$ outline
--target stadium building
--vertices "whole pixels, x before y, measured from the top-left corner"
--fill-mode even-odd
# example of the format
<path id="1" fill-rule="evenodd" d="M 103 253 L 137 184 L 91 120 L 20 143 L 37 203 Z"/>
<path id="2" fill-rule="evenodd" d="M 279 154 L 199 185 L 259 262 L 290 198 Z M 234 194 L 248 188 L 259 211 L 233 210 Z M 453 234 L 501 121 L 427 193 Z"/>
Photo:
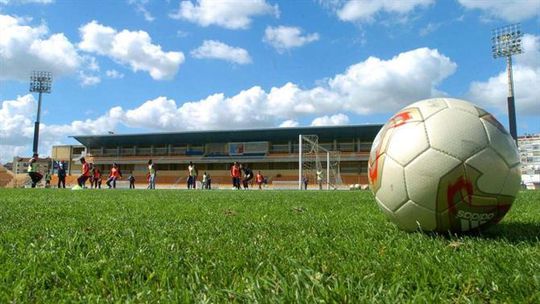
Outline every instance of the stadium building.
<path id="1" fill-rule="evenodd" d="M 530 134 L 518 137 L 518 144 L 521 162 L 522 178 L 523 183 L 529 188 L 534 189 L 540 189 L 540 134 Z"/>
<path id="2" fill-rule="evenodd" d="M 187 175 L 187 167 L 190 161 L 196 164 L 199 174 L 199 181 L 204 171 L 210 174 L 213 184 L 230 187 L 229 171 L 233 162 L 237 161 L 250 167 L 255 172 L 260 171 L 271 182 L 289 182 L 294 185 L 299 177 L 299 135 L 317 135 L 320 150 L 339 151 L 338 156 L 340 180 L 343 184 L 367 184 L 367 163 L 372 142 L 382 125 L 349 125 L 339 126 L 284 128 L 216 131 L 204 131 L 116 135 L 117 134 L 103 135 L 74 136 L 85 148 L 80 155 L 72 153 L 72 149 L 69 156 L 71 172 L 80 171 L 80 165 L 75 163 L 76 158 L 84 155 L 88 161 L 94 163 L 104 174 L 108 173 L 112 163 L 118 163 L 125 179 L 131 172 L 139 183 L 146 183 L 147 162 L 151 158 L 157 167 L 157 184 L 163 184 L 185 186 Z M 58 162 L 59 149 L 66 149 L 66 146 L 53 147 L 53 158 Z M 310 178 L 311 186 L 316 182 Z M 331 161 L 335 161 L 335 152 Z M 321 160 L 326 161 L 321 154 Z"/>

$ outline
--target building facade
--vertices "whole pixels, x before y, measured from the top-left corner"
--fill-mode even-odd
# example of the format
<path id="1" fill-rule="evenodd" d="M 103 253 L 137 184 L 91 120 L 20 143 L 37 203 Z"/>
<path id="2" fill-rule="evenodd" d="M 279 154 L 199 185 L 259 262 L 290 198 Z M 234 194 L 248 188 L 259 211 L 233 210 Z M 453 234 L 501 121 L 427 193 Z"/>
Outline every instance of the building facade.
<path id="1" fill-rule="evenodd" d="M 272 181 L 291 181 L 298 180 L 299 135 L 318 135 L 319 145 L 328 151 L 339 151 L 341 176 L 344 184 L 367 184 L 367 163 L 372 142 L 382 125 L 354 125 L 352 126 L 338 126 L 266 129 L 164 133 L 144 134 L 73 136 L 86 149 L 80 153 L 86 156 L 87 161 L 91 162 L 103 172 L 107 173 L 113 163 L 117 163 L 125 176 L 133 174 L 139 182 L 145 180 L 148 160 L 152 159 L 158 171 L 158 184 L 183 184 L 187 174 L 187 167 L 190 161 L 196 164 L 200 176 L 205 172 L 209 173 L 214 183 L 230 184 L 229 172 L 231 164 L 236 161 L 248 165 L 255 173 L 259 170 Z M 77 167 L 73 163 L 71 172 L 75 172 Z M 59 154 L 52 157 L 59 161 Z M 69 156 L 73 160 L 73 153 Z"/>
<path id="2" fill-rule="evenodd" d="M 28 173 L 28 170 L 29 162 L 31 158 L 29 157 L 19 157 L 17 156 L 13 158 L 12 167 L 11 171 L 16 174 L 24 174 Z M 53 161 L 52 163 L 52 158 L 38 158 L 37 163 L 37 168 L 38 172 L 40 172 L 44 173 L 49 171 L 52 167 Z"/>
<path id="3" fill-rule="evenodd" d="M 533 134 L 529 135 L 521 136 L 518 139 L 518 144 L 521 162 L 522 180 L 525 183 L 535 183 L 540 185 L 540 134 Z"/>
<path id="4" fill-rule="evenodd" d="M 56 170 L 57 168 L 57 164 L 61 162 L 64 164 L 64 167 L 68 176 L 73 175 L 79 175 L 81 169 L 80 158 L 86 155 L 86 148 L 82 145 L 61 145 L 57 146 L 53 146 L 51 154 L 51 158 L 54 160 L 53 165 Z"/>

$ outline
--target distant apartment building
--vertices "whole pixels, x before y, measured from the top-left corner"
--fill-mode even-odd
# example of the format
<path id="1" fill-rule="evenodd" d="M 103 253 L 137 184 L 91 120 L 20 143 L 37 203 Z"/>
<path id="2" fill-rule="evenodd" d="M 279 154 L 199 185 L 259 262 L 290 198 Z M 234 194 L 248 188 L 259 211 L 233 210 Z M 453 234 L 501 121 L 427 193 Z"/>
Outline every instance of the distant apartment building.
<path id="1" fill-rule="evenodd" d="M 29 157 L 21 157 L 17 156 L 13 158 L 12 167 L 11 171 L 16 174 L 24 174 L 28 172 L 28 170 L 29 162 L 31 158 Z M 42 173 L 46 172 L 50 170 L 52 166 L 52 159 L 50 158 L 39 158 L 37 162 L 38 168 L 38 172 L 42 172 Z"/>
<path id="2" fill-rule="evenodd" d="M 522 180 L 525 183 L 540 183 L 540 133 L 538 134 L 530 134 L 518 137 L 518 144 L 521 162 Z"/>

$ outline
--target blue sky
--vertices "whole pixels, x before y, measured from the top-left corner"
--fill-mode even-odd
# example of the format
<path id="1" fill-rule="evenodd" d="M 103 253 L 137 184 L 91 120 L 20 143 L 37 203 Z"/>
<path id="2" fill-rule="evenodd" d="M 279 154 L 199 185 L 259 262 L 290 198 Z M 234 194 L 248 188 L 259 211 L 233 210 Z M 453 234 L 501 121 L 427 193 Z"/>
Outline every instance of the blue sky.
<path id="1" fill-rule="evenodd" d="M 519 133 L 540 133 L 540 1 L 525 1 L 343 0 L 309 0 L 287 1 L 255 0 L 193 0 L 189 1 L 127 0 L 95 1 L 61 0 L 0 0 L 0 162 L 10 161 L 14 155 L 29 155 L 31 148 L 37 96 L 28 94 L 28 78 L 32 70 L 51 70 L 54 76 L 53 91 L 44 97 L 40 151 L 46 155 L 53 144 L 74 143 L 68 136 L 78 134 L 104 134 L 110 131 L 121 133 L 348 124 L 383 123 L 397 110 L 419 99 L 442 96 L 466 99 L 478 104 L 494 114 L 506 125 L 506 85 L 505 60 L 491 58 L 490 36 L 493 28 L 518 22 L 526 34 L 523 38 L 524 54 L 516 56 L 514 73 Z"/>

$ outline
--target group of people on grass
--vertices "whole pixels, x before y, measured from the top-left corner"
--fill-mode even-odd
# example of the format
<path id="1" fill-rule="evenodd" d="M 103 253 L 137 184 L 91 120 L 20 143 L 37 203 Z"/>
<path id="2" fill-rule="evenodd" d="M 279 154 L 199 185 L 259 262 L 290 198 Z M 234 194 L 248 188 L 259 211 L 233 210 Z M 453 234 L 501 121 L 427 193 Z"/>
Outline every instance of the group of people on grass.
<path id="1" fill-rule="evenodd" d="M 118 164 L 113 163 L 108 175 L 103 175 L 100 169 L 87 161 L 84 157 L 80 158 L 81 166 L 81 174 L 77 179 L 77 185 L 82 188 L 86 188 L 86 182 L 90 181 L 90 188 L 101 189 L 103 179 L 106 177 L 106 185 L 110 188 L 116 188 L 117 181 L 123 177 Z M 250 185 L 253 186 L 253 180 L 260 189 L 267 184 L 267 180 L 259 170 L 255 176 L 250 166 L 234 162 L 230 169 L 230 175 L 232 179 L 232 185 L 234 189 L 249 189 Z M 36 186 L 44 176 L 38 172 L 37 163 L 38 155 L 34 154 L 29 163 L 28 172 L 32 182 L 32 189 Z M 190 161 L 187 170 L 187 189 L 197 189 L 198 171 L 194 163 Z M 148 184 L 146 189 L 155 189 L 156 185 L 156 168 L 151 158 L 148 162 L 146 178 Z M 63 161 L 58 164 L 57 178 L 58 176 L 58 188 L 65 188 L 66 172 L 66 166 Z M 201 179 L 202 189 L 212 189 L 212 179 L 209 173 L 204 172 Z M 135 188 L 135 176 L 131 173 L 128 178 L 130 190 Z M 51 175 L 48 171 L 45 176 L 46 187 L 50 187 Z"/>
<path id="2" fill-rule="evenodd" d="M 263 189 L 261 187 L 267 183 L 267 180 L 262 174 L 259 170 L 256 176 L 254 176 L 253 172 L 247 165 L 243 165 L 238 162 L 234 162 L 230 169 L 230 175 L 232 179 L 232 185 L 234 189 L 241 189 L 241 183 L 244 190 L 245 189 L 249 189 L 249 186 L 252 185 L 254 177 L 259 189 Z M 187 189 L 196 189 L 196 184 L 198 175 L 198 171 L 195 165 L 190 161 L 188 168 Z M 211 179 L 210 175 L 205 171 L 202 177 L 202 189 L 211 189 Z"/>
<path id="3" fill-rule="evenodd" d="M 243 165 L 235 161 L 230 170 L 230 174 L 232 178 L 232 182 L 233 188 L 237 189 L 241 189 L 240 182 L 242 182 L 243 189 L 248 189 L 250 184 L 252 184 L 254 176 L 252 169 L 247 165 Z M 267 180 L 261 173 L 259 170 L 255 177 L 255 181 L 259 189 L 262 189 L 263 184 L 267 184 Z"/>
<path id="4" fill-rule="evenodd" d="M 87 162 L 83 156 L 80 160 L 82 167 L 81 171 L 81 175 L 77 178 L 77 182 L 79 187 L 86 188 L 85 182 L 90 179 L 90 188 L 101 189 L 102 182 L 103 176 L 99 168 L 91 163 Z M 106 180 L 106 184 L 110 190 L 110 188 L 116 188 L 117 181 L 123 177 L 121 171 L 119 167 L 116 163 L 113 163 L 108 176 Z M 152 160 L 148 160 L 148 171 L 147 175 L 148 189 L 155 189 L 156 171 Z M 135 178 L 133 174 L 128 177 L 129 185 L 130 190 L 135 188 Z"/>

